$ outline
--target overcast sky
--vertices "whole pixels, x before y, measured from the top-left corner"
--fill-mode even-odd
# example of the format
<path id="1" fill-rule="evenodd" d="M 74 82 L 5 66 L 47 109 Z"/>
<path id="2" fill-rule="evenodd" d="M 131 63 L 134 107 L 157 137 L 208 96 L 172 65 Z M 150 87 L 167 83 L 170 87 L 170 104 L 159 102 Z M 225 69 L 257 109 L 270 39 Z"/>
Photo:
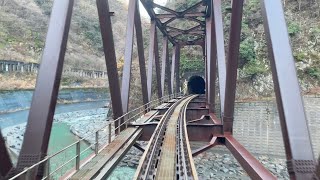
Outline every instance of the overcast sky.
<path id="1" fill-rule="evenodd" d="M 143 17 L 148 18 L 149 18 L 149 16 L 147 12 L 145 10 L 142 4 L 140 2 L 139 6 L 140 8 L 140 12 Z M 165 5 L 167 1 L 168 0 L 154 0 L 154 2 L 161 5 Z M 129 1 L 129 0 L 126 0 L 128 5 Z"/>

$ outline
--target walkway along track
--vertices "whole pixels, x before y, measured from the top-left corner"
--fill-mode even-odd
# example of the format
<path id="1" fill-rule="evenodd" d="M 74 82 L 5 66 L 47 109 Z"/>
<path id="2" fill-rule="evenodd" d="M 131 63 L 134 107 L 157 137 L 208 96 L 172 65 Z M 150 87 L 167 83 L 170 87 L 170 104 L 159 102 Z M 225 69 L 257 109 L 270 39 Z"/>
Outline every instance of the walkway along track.
<path id="1" fill-rule="evenodd" d="M 134 178 L 137 179 L 159 179 L 163 180 L 170 179 L 198 179 L 197 173 L 192 159 L 192 152 L 188 143 L 189 142 L 187 134 L 186 123 L 186 110 L 188 103 L 198 95 L 193 95 L 181 99 L 171 106 L 161 119 L 155 131 L 155 132 L 151 138 L 146 150 L 143 155 L 141 159 Z"/>

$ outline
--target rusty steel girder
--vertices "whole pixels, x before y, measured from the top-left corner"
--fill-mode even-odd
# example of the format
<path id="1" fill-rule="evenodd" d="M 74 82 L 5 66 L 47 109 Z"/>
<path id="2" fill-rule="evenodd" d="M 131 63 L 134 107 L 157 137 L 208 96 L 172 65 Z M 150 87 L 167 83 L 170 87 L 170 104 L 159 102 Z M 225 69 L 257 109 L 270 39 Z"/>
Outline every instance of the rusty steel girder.
<path id="1" fill-rule="evenodd" d="M 239 53 L 240 41 L 242 18 L 243 12 L 242 14 L 243 8 L 243 0 L 236 0 L 238 1 L 233 1 L 232 6 L 231 24 L 230 31 L 228 58 L 227 68 L 226 85 L 225 94 L 227 94 L 227 96 L 225 96 L 224 107 L 224 112 L 222 120 L 224 124 L 224 132 L 228 132 L 232 133 L 233 125 L 235 99 L 236 87 L 237 73 Z"/>
<path id="2" fill-rule="evenodd" d="M 284 142 L 287 161 L 288 171 L 291 179 L 312 179 L 314 174 L 316 161 L 315 161 L 305 112 L 299 84 L 295 67 L 295 63 L 290 45 L 283 9 L 281 1 L 277 0 L 270 1 L 266 0 L 261 0 L 262 13 L 264 18 L 264 26 L 272 72 L 277 104 L 280 120 L 282 134 Z"/>
<path id="3" fill-rule="evenodd" d="M 23 142 L 17 164 L 16 171 L 17 173 L 21 171 L 26 167 L 32 166 L 44 158 L 47 154 L 48 147 L 51 130 L 60 83 L 66 49 L 70 25 L 74 0 L 66 0 L 64 1 L 55 1 L 53 7 L 50 19 L 49 28 L 47 33 L 46 42 L 37 79 L 37 84 L 33 96 Z M 35 167 L 32 176 L 34 180 L 37 175 L 40 179 L 43 174 L 43 167 Z"/>

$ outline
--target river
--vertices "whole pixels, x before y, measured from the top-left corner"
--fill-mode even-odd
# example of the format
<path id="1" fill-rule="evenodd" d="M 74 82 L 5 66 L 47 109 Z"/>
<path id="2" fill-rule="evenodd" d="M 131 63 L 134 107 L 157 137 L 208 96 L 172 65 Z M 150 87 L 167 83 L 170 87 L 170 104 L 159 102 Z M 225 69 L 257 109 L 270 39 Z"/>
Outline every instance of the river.
<path id="1" fill-rule="evenodd" d="M 81 102 L 66 104 L 58 104 L 56 107 L 55 114 L 67 113 L 68 112 L 78 111 L 91 109 L 95 109 L 103 107 L 107 102 L 107 100 L 103 100 L 101 101 Z M 27 122 L 28 115 L 30 110 L 26 109 L 28 110 L 22 110 L 14 112 L 0 114 L 0 125 L 1 129 L 23 123 Z"/>
<path id="2" fill-rule="evenodd" d="M 0 127 L 3 132 L 10 130 L 14 127 L 14 131 L 19 131 L 20 136 L 14 135 L 19 141 L 12 143 L 10 148 L 13 162 L 16 163 L 17 157 L 19 153 L 18 146 L 20 147 L 23 138 L 24 128 L 28 118 L 32 95 L 32 91 L 0 91 Z M 55 116 L 72 112 L 79 112 L 98 109 L 106 105 L 109 101 L 109 96 L 107 92 L 102 89 L 77 89 L 73 90 L 67 89 L 67 90 L 60 90 L 58 99 L 60 103 L 57 104 L 55 111 Z M 63 122 L 54 122 L 52 127 L 49 144 L 48 153 L 50 155 L 77 141 L 79 138 L 70 132 L 70 124 Z M 71 148 L 52 159 L 50 163 L 50 168 L 55 169 L 59 166 L 60 162 L 75 155 L 75 148 Z M 57 172 L 53 177 L 59 176 L 67 172 L 70 167 L 73 167 L 74 161 L 71 161 L 68 165 Z M 89 156 L 93 151 L 90 149 L 81 155 L 81 160 Z M 81 141 L 81 151 L 90 146 L 86 143 Z M 5 137 L 8 141 L 12 137 Z"/>

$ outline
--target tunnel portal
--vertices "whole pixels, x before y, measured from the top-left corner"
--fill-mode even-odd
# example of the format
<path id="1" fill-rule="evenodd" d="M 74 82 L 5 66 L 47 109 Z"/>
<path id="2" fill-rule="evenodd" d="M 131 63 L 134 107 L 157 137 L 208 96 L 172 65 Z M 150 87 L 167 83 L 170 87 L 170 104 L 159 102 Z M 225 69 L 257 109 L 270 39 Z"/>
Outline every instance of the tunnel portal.
<path id="1" fill-rule="evenodd" d="M 188 93 L 191 94 L 205 94 L 205 83 L 204 79 L 200 76 L 196 76 L 198 75 L 194 76 L 193 76 L 189 78 L 188 85 Z"/>

